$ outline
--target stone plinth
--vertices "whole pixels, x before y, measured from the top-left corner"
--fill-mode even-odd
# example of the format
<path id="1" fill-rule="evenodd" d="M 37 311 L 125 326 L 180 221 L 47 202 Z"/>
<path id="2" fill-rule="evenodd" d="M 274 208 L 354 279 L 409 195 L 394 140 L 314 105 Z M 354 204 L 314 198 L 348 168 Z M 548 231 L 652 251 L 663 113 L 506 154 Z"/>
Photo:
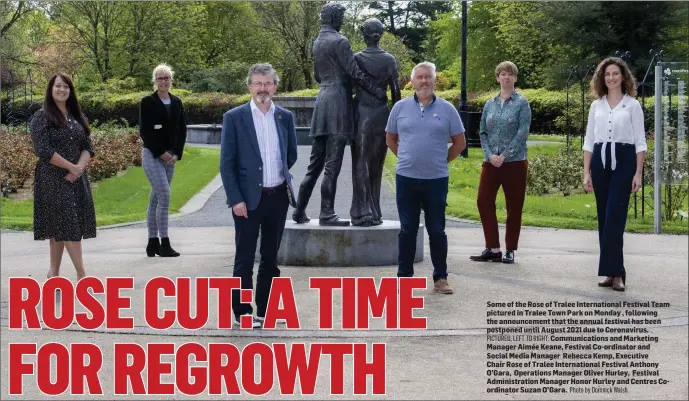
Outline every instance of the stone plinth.
<path id="1" fill-rule="evenodd" d="M 316 97 L 301 97 L 279 96 L 275 96 L 273 100 L 275 104 L 287 109 L 293 113 L 295 120 L 295 127 L 310 127 L 315 103 Z"/>
<path id="2" fill-rule="evenodd" d="M 325 267 L 368 266 L 398 265 L 398 236 L 400 228 L 400 221 L 384 221 L 383 225 L 372 227 L 356 227 L 352 226 L 338 227 L 320 226 L 316 218 L 305 224 L 297 224 L 289 219 L 286 224 L 278 257 L 278 264 L 286 266 L 321 266 Z M 423 225 L 420 225 L 416 243 L 416 252 L 415 263 L 423 260 L 424 247 L 423 243 L 424 233 Z M 257 247 L 256 260 L 260 260 L 260 239 Z"/>
<path id="3" fill-rule="evenodd" d="M 221 138 L 222 124 L 196 124 L 194 125 L 187 125 L 187 137 L 186 141 L 189 143 L 217 144 L 221 144 Z"/>

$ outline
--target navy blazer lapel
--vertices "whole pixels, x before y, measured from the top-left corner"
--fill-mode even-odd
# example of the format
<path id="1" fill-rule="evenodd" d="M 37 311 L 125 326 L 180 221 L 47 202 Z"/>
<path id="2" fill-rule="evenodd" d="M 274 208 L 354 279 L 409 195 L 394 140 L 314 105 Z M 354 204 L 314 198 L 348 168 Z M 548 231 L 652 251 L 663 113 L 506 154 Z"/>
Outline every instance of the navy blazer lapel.
<path id="1" fill-rule="evenodd" d="M 254 147 L 256 152 L 259 156 L 261 155 L 260 150 L 258 143 L 257 134 L 254 125 L 251 108 L 248 102 L 244 107 L 246 108 L 242 114 L 243 116 L 243 122 L 245 126 L 247 135 L 252 143 Z"/>
<path id="2" fill-rule="evenodd" d="M 280 154 L 283 159 L 286 157 L 285 128 L 283 124 L 282 125 L 282 120 L 283 116 L 281 110 L 276 107 L 274 115 L 275 124 L 278 132 L 278 136 L 280 148 Z"/>

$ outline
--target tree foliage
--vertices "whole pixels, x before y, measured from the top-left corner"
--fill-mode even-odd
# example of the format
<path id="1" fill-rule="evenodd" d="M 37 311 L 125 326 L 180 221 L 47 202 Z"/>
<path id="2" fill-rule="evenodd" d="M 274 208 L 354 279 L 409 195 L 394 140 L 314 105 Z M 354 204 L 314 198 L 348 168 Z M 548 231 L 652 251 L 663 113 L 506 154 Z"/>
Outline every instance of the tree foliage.
<path id="1" fill-rule="evenodd" d="M 451 11 L 452 3 L 447 1 L 377 1 L 370 4 L 370 9 L 377 11 L 374 15 L 382 21 L 387 31 L 400 38 L 409 50 L 413 61 L 418 62 L 422 61 L 428 53 L 433 53 L 435 43 L 426 41 L 429 31 L 429 22 L 437 20 L 438 16 Z"/>
<path id="2" fill-rule="evenodd" d="M 325 1 L 234 2 L 220 1 L 111 1 L 0 1 L 0 71 L 3 88 L 22 85 L 28 76 L 40 83 L 34 91 L 41 92 L 44 81 L 59 69 L 72 74 L 79 90 L 107 87 L 134 87 L 141 90 L 151 90 L 151 70 L 162 61 L 172 66 L 175 72 L 176 87 L 198 91 L 245 92 L 244 73 L 253 62 L 269 62 L 275 66 L 281 78 L 280 92 L 318 87 L 313 78 L 312 44 L 320 29 L 319 12 Z M 588 66 L 617 51 L 630 51 L 635 75 L 641 80 L 649 62 L 648 50 L 663 50 L 665 60 L 683 61 L 689 59 L 689 2 L 582 2 L 472 1 L 468 3 L 467 84 L 469 91 L 495 90 L 494 66 L 502 60 L 514 61 L 520 69 L 518 88 L 559 88 L 566 82 L 569 65 L 578 64 L 584 72 Z M 405 84 L 414 62 L 433 61 L 453 85 L 459 85 L 461 73 L 461 1 L 377 1 L 373 2 L 346 2 L 347 14 L 341 33 L 348 37 L 355 52 L 365 47 L 359 27 L 368 18 L 379 18 L 387 29 L 380 46 L 395 56 L 399 63 L 401 85 Z"/>
<path id="3" fill-rule="evenodd" d="M 469 2 L 467 22 L 467 86 L 469 90 L 497 88 L 493 72 L 496 64 L 504 60 L 512 60 L 520 69 L 518 87 L 562 87 L 566 80 L 569 66 L 579 64 L 582 70 L 617 51 L 631 51 L 631 65 L 637 77 L 642 78 L 650 60 L 649 49 L 664 50 L 666 59 L 685 60 L 689 57 L 689 2 L 548 2 Z M 461 3 L 456 1 L 452 10 L 430 23 L 433 36 L 437 38 L 436 57 L 442 67 L 448 69 L 452 78 L 458 81 L 461 74 Z"/>

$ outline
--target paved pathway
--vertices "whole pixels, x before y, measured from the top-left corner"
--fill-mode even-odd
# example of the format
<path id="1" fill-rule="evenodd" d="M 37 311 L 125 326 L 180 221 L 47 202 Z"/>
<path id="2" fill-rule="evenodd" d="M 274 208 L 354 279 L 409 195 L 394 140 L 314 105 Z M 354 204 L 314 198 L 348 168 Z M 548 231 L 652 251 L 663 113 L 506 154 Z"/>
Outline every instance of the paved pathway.
<path id="1" fill-rule="evenodd" d="M 288 330 L 280 326 L 275 330 L 249 331 L 215 329 L 213 323 L 199 331 L 185 331 L 176 325 L 166 331 L 156 331 L 144 326 L 144 285 L 152 277 L 217 277 L 230 275 L 234 250 L 233 227 L 178 227 L 175 246 L 184 256 L 177 258 L 146 258 L 141 239 L 146 234 L 139 228 L 123 227 L 100 231 L 98 238 L 84 242 L 84 257 L 88 273 L 103 279 L 109 276 L 134 277 L 136 289 L 123 291 L 123 295 L 132 296 L 132 309 L 122 313 L 135 318 L 135 328 L 118 332 L 88 331 L 73 327 L 65 331 L 37 330 L 8 330 L 8 279 L 0 281 L 0 370 L 8 372 L 8 347 L 11 342 L 64 343 L 85 342 L 99 344 L 105 360 L 100 374 L 106 399 L 113 395 L 113 344 L 121 342 L 148 343 L 230 343 L 240 348 L 254 342 L 295 344 L 300 343 L 362 342 L 367 344 L 383 342 L 387 344 L 387 395 L 355 397 L 366 399 L 599 399 L 687 399 L 687 354 L 688 350 L 687 329 L 687 236 L 625 235 L 625 245 L 628 274 L 628 289 L 624 294 L 596 286 L 597 234 L 591 231 L 539 229 L 524 229 L 517 261 L 514 265 L 471 263 L 467 257 L 483 243 L 481 232 L 475 228 L 449 228 L 449 280 L 456 290 L 455 295 L 438 295 L 427 289 L 416 293 L 424 298 L 424 309 L 414 314 L 427 318 L 428 330 L 384 330 L 381 319 L 371 319 L 371 330 L 340 330 L 340 312 L 343 306 L 338 290 L 334 293 L 335 330 L 318 331 L 317 292 L 308 289 L 308 277 L 394 277 L 396 266 L 346 268 L 282 267 L 282 276 L 292 277 L 302 330 Z M 648 352 L 650 362 L 660 362 L 659 374 L 670 383 L 665 385 L 627 386 L 629 394 L 567 394 L 565 398 L 547 394 L 489 394 L 486 390 L 497 386 L 487 384 L 487 328 L 487 302 L 650 301 L 669 303 L 671 307 L 656 309 L 663 324 L 646 326 L 649 335 L 659 337 Z M 32 240 L 32 233 L 2 233 L 1 265 L 3 277 L 30 276 L 42 281 L 48 265 L 47 243 Z M 325 365 L 319 371 L 315 394 L 317 399 L 353 399 L 351 358 L 345 358 L 345 397 L 330 396 L 329 389 L 330 374 Z M 36 390 L 34 378 L 25 377 L 24 384 L 28 390 L 23 399 L 46 399 Z M 425 260 L 415 265 L 416 276 L 429 277 L 433 268 L 427 254 Z M 274 388 L 265 399 L 313 399 L 313 396 L 280 397 L 276 379 Z M 66 255 L 61 272 L 72 281 L 76 276 Z M 2 399 L 21 399 L 8 396 L 7 373 L 0 376 Z M 186 399 L 180 394 L 174 397 L 115 397 L 123 399 Z M 211 299 L 211 323 L 217 318 L 216 299 Z M 161 306 L 167 309 L 173 308 L 174 298 L 163 298 Z M 85 399 L 67 392 L 56 399 Z M 227 399 L 227 396 L 203 396 L 196 399 Z M 171 382 L 171 377 L 163 375 L 163 382 Z M 26 362 L 36 361 L 31 357 L 25 357 Z M 239 399 L 252 398 L 244 393 Z M 583 308 L 569 308 L 576 312 Z"/>
<path id="2" fill-rule="evenodd" d="M 483 246 L 482 231 L 473 224 L 448 227 L 448 280 L 457 292 L 453 295 L 438 295 L 429 289 L 418 291 L 415 295 L 424 297 L 424 308 L 414 314 L 427 318 L 428 330 L 385 330 L 381 319 L 372 319 L 370 330 L 339 330 L 343 304 L 337 290 L 334 297 L 334 330 L 318 331 L 317 294 L 308 288 L 309 277 L 395 277 L 396 266 L 341 268 L 281 266 L 282 276 L 292 278 L 302 328 L 248 331 L 215 329 L 213 323 L 198 331 L 183 330 L 177 324 L 165 331 L 154 331 L 144 324 L 144 286 L 152 277 L 219 277 L 231 275 L 234 252 L 234 234 L 223 191 L 219 189 L 199 212 L 173 220 L 174 246 L 183 254 L 178 258 L 147 258 L 144 251 L 146 233 L 141 224 L 98 231 L 98 238 L 84 242 L 84 256 L 87 272 L 95 277 L 134 277 L 135 288 L 122 294 L 132 297 L 132 308 L 122 313 L 135 319 L 135 328 L 114 332 L 104 330 L 86 331 L 74 326 L 64 331 L 8 329 L 8 279 L 0 280 L 0 371 L 8 372 L 8 343 L 17 342 L 95 343 L 102 349 L 104 364 L 100 372 L 105 400 L 113 395 L 113 343 L 131 342 L 143 345 L 154 342 L 183 343 L 229 343 L 241 348 L 255 342 L 297 344 L 344 342 L 387 343 L 386 396 L 352 396 L 352 358 L 345 358 L 344 396 L 332 396 L 329 391 L 330 371 L 326 368 L 329 357 L 322 360 L 314 396 L 280 396 L 277 377 L 274 387 L 264 398 L 271 399 L 595 399 L 689 399 L 687 358 L 689 349 L 687 334 L 689 237 L 625 234 L 625 251 L 629 290 L 621 294 L 595 284 L 598 253 L 597 233 L 593 231 L 525 228 L 520 239 L 520 248 L 515 265 L 472 263 L 467 257 Z M 661 362 L 658 370 L 661 377 L 670 381 L 665 385 L 629 385 L 627 394 L 606 393 L 554 395 L 549 393 L 533 394 L 491 394 L 486 391 L 498 385 L 487 384 L 487 354 L 488 332 L 487 303 L 512 301 L 535 302 L 649 301 L 670 303 L 668 308 L 655 309 L 663 323 L 643 327 L 659 339 L 647 353 L 651 362 Z M 0 262 L 3 277 L 31 276 L 42 282 L 49 260 L 47 243 L 34 241 L 31 232 L 3 232 L 1 238 L 2 249 Z M 0 398 L 5 399 L 46 399 L 36 390 L 34 378 L 25 377 L 26 394 L 22 398 L 8 396 L 8 374 L 0 376 Z M 352 188 L 341 179 L 337 211 L 346 217 Z M 225 399 L 229 396 L 186 397 L 179 393 L 175 396 L 117 396 L 122 399 Z M 424 261 L 414 265 L 416 276 L 429 278 L 433 267 L 427 253 Z M 302 147 L 294 175 L 299 181 L 308 160 L 309 147 Z M 386 215 L 394 215 L 394 196 L 386 186 L 383 195 Z M 73 280 L 75 275 L 69 259 L 64 256 L 62 274 Z M 315 217 L 318 207 L 318 191 L 314 192 L 309 211 Z M 161 307 L 173 309 L 174 298 L 161 298 Z M 210 322 L 217 320 L 218 308 L 211 301 Z M 69 391 L 55 399 L 86 399 L 82 396 L 71 396 Z M 342 178 L 352 173 L 347 157 Z M 251 399 L 246 393 L 232 398 Z M 171 383 L 171 376 L 163 376 L 163 382 Z M 34 362 L 36 358 L 26 357 L 25 362 Z"/>

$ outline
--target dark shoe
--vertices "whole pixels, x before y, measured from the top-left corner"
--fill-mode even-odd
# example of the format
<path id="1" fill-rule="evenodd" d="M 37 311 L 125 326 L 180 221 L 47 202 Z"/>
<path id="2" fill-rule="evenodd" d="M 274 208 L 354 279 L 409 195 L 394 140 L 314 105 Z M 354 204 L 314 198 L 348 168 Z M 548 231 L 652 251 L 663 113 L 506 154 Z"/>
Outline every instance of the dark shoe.
<path id="1" fill-rule="evenodd" d="M 349 226 L 350 224 L 349 220 L 343 220 L 338 217 L 339 216 L 334 216 L 334 217 L 326 219 L 319 219 L 319 225 L 324 226 Z"/>
<path id="2" fill-rule="evenodd" d="M 352 219 L 351 221 L 351 225 L 355 226 L 368 227 L 372 226 L 374 221 L 372 217 L 370 216 L 364 216 L 364 217 L 357 219 Z"/>
<path id="3" fill-rule="evenodd" d="M 257 318 L 257 317 L 247 313 L 246 315 L 252 316 L 252 329 L 254 328 L 258 328 L 262 327 L 263 322 L 264 318 L 262 319 Z M 241 319 L 240 321 L 241 316 L 235 316 L 235 324 L 236 322 L 238 328 L 241 328 Z"/>
<path id="4" fill-rule="evenodd" d="M 506 250 L 506 251 L 503 257 L 502 258 L 502 263 L 514 263 L 514 251 L 512 250 Z"/>
<path id="5" fill-rule="evenodd" d="M 146 248 L 146 253 L 148 257 L 155 257 L 155 255 L 160 253 L 160 241 L 158 237 L 154 237 L 156 238 L 149 238 L 148 244 Z"/>
<path id="6" fill-rule="evenodd" d="M 606 277 L 606 278 L 598 283 L 598 286 L 601 287 L 611 287 L 613 283 L 613 277 Z"/>
<path id="7" fill-rule="evenodd" d="M 372 222 L 372 226 L 376 226 L 381 225 L 383 224 L 383 220 L 381 219 L 377 219 L 379 220 L 375 220 Z"/>
<path id="8" fill-rule="evenodd" d="M 614 279 L 613 277 L 612 288 L 613 290 L 623 292 L 625 291 L 625 284 L 623 278 L 624 277 L 615 277 Z"/>
<path id="9" fill-rule="evenodd" d="M 161 242 L 159 254 L 162 257 L 176 257 L 181 255 L 173 249 L 170 244 L 168 236 L 163 238 L 161 238 Z"/>
<path id="10" fill-rule="evenodd" d="M 474 256 L 470 256 L 470 259 L 474 261 L 482 261 L 487 262 L 485 261 L 501 262 L 502 260 L 502 252 L 492 252 L 490 248 L 486 248 L 481 254 L 482 255 Z"/>
<path id="11" fill-rule="evenodd" d="M 297 210 L 293 211 L 292 220 L 299 224 L 308 223 L 311 219 L 306 215 L 305 211 Z"/>

